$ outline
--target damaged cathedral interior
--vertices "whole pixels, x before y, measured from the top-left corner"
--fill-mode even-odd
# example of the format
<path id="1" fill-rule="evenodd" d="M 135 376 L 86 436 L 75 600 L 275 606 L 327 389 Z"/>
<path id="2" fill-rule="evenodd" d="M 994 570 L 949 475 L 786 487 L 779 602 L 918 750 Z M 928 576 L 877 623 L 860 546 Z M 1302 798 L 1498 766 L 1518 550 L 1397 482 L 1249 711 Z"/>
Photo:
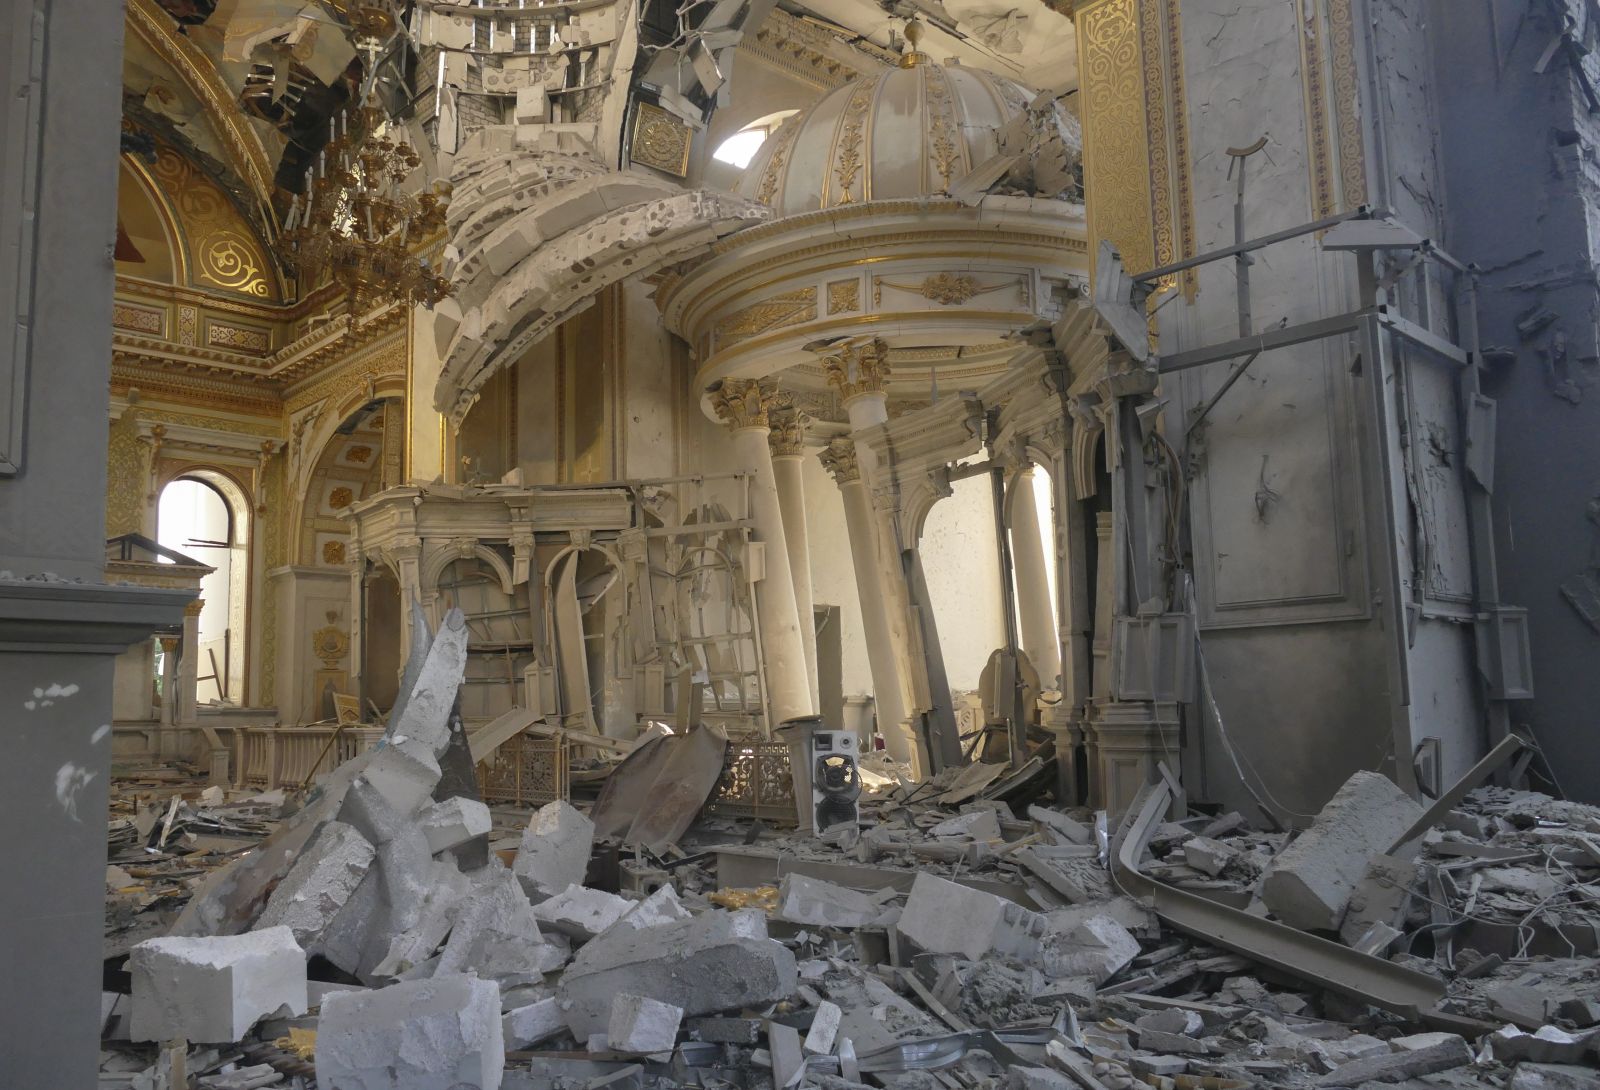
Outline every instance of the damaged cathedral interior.
<path id="1" fill-rule="evenodd" d="M 1574 0 L 5 0 L 0 41 L 0 817 L 0 1087 L 101 1090 L 1600 1090 L 1600 3 Z"/>

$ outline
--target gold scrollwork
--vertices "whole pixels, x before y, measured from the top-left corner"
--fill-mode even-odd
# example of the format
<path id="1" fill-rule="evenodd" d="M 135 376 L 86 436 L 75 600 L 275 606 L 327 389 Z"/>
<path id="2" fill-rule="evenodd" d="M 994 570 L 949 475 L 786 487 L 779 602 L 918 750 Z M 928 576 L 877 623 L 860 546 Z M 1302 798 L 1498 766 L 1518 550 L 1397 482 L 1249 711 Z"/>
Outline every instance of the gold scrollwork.
<path id="1" fill-rule="evenodd" d="M 856 279 L 831 282 L 827 285 L 828 303 L 828 314 L 857 312 L 860 308 L 860 281 Z"/>
<path id="2" fill-rule="evenodd" d="M 744 308 L 724 318 L 716 324 L 714 332 L 716 344 L 721 349 L 763 332 L 814 320 L 816 316 L 817 293 L 813 286 L 783 293 Z"/>
<path id="3" fill-rule="evenodd" d="M 650 103 L 638 102 L 631 148 L 631 161 L 680 177 L 686 176 L 690 145 L 690 132 L 688 126 L 672 114 Z"/>

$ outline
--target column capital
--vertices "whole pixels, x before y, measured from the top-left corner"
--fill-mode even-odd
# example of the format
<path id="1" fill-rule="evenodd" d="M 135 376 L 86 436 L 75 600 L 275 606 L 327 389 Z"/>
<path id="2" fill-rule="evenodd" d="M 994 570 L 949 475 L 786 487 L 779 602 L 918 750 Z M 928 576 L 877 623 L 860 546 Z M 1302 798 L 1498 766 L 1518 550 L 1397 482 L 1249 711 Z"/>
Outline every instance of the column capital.
<path id="1" fill-rule="evenodd" d="M 843 437 L 831 441 L 819 454 L 819 458 L 825 468 L 834 478 L 839 487 L 862 480 L 854 442 Z"/>
<path id="2" fill-rule="evenodd" d="M 776 401 L 776 391 L 753 379 L 724 379 L 708 391 L 712 406 L 720 419 L 735 431 L 769 427 L 769 413 Z"/>
<path id="3" fill-rule="evenodd" d="M 862 342 L 845 342 L 829 349 L 823 358 L 823 366 L 829 383 L 836 388 L 845 403 L 864 395 L 885 393 L 890 373 L 887 342 L 882 338 L 876 337 Z"/>
<path id="4" fill-rule="evenodd" d="M 769 441 L 773 457 L 800 457 L 803 453 L 805 434 L 812 421 L 811 416 L 796 405 L 792 394 L 786 391 L 779 391 L 768 411 Z"/>
<path id="5" fill-rule="evenodd" d="M 187 617 L 199 617 L 205 604 L 203 599 L 197 598 L 184 605 L 184 615 Z"/>

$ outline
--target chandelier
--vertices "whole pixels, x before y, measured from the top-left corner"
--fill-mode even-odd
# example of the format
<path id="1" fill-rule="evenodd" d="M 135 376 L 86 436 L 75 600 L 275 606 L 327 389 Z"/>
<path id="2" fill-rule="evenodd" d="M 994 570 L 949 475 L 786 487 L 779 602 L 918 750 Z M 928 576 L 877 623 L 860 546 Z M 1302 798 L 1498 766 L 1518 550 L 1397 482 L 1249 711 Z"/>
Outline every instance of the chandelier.
<path id="1" fill-rule="evenodd" d="M 400 188 L 421 161 L 411 145 L 385 132 L 386 114 L 380 106 L 369 74 L 362 107 L 330 121 L 329 141 L 307 173 L 304 197 L 295 194 L 276 248 L 284 264 L 301 276 L 314 280 L 325 273 L 349 294 L 352 314 L 363 314 L 376 305 L 392 302 L 430 307 L 450 293 L 450 283 L 427 260 L 413 252 L 416 246 L 443 229 L 451 190 L 448 182 L 436 182 L 430 189 L 411 195 Z M 374 46 L 395 27 L 380 9 L 356 9 L 354 22 L 362 45 Z M 369 59 L 368 73 L 376 69 Z"/>

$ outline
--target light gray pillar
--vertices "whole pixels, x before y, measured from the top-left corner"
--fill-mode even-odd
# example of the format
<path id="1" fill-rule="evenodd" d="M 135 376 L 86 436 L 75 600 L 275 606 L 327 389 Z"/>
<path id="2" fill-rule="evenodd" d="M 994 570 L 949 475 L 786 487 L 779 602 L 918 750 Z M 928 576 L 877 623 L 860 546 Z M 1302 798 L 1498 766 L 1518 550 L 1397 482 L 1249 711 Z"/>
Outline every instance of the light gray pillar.
<path id="1" fill-rule="evenodd" d="M 800 630 L 806 659 L 808 678 L 813 707 L 821 709 L 812 578 L 802 465 L 804 437 L 810 416 L 781 399 L 769 413 L 769 441 Z"/>
<path id="2" fill-rule="evenodd" d="M 1034 493 L 1034 472 L 1031 466 L 1016 475 L 1011 486 L 1009 524 L 1020 633 L 1024 651 L 1037 671 L 1043 688 L 1053 688 L 1058 685 L 1061 666 L 1058 633 L 1050 591 L 1043 540 Z"/>

